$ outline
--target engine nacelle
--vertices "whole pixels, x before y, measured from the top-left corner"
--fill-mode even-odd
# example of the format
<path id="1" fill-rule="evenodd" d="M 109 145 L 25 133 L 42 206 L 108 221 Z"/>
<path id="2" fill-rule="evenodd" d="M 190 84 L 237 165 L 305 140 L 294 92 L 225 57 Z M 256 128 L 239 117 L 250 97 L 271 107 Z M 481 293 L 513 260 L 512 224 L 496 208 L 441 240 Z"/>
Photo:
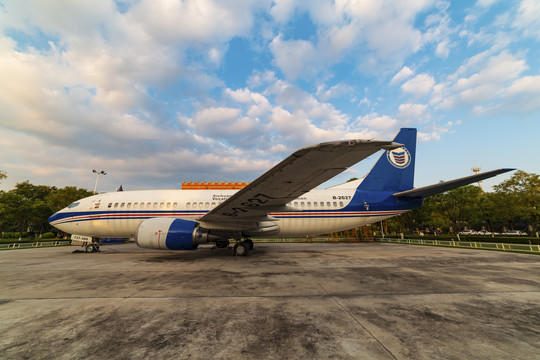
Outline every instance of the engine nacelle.
<path id="1" fill-rule="evenodd" d="M 186 250 L 192 250 L 197 248 L 199 244 L 208 243 L 212 237 L 206 229 L 201 229 L 197 222 L 193 221 L 171 218 L 153 218 L 142 221 L 135 234 L 135 242 L 139 247 L 153 249 Z"/>

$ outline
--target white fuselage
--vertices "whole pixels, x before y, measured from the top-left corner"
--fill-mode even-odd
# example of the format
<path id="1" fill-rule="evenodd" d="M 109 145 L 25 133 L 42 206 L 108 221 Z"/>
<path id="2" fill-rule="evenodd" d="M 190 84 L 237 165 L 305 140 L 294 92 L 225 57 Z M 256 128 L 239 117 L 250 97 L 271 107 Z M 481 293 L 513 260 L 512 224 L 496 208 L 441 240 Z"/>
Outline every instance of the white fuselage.
<path id="1" fill-rule="evenodd" d="M 171 217 L 196 221 L 239 190 L 147 190 L 145 191 L 129 191 L 100 194 L 83 199 L 62 210 L 51 217 L 51 224 L 67 233 L 97 237 L 112 237 L 133 238 L 140 223 L 146 219 L 158 217 Z M 335 232 L 365 225 L 403 213 L 405 211 L 371 211 L 367 209 L 346 210 L 353 197 L 356 189 L 331 189 L 315 189 L 292 201 L 288 204 L 294 211 L 271 213 L 280 229 L 278 236 L 291 236 L 314 235 Z"/>

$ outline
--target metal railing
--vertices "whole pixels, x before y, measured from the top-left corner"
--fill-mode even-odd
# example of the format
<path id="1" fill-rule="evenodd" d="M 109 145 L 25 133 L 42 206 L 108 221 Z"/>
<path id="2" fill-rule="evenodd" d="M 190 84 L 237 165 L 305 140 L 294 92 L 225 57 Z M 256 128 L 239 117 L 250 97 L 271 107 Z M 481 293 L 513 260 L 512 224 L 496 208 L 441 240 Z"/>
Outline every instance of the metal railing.
<path id="1" fill-rule="evenodd" d="M 37 242 L 26 243 L 22 242 L 2 244 L 0 244 L 0 250 L 17 249 L 31 248 L 42 247 L 49 247 L 64 246 L 71 245 L 71 241 L 70 240 L 66 240 L 62 241 L 58 240 L 60 241 Z"/>
<path id="2" fill-rule="evenodd" d="M 420 245 L 441 246 L 452 247 L 467 248 L 491 250 L 505 251 L 520 252 L 540 254 L 540 245 L 532 244 L 515 244 L 503 243 L 485 242 L 463 241 L 441 240 L 408 239 L 402 239 L 386 238 L 382 239 L 380 238 L 375 241 L 381 242 L 394 243 Z"/>
<path id="3" fill-rule="evenodd" d="M 315 237 L 310 236 L 308 237 L 283 237 L 269 238 L 255 237 L 251 239 L 256 243 L 321 243 L 344 242 L 362 242 L 355 238 L 335 238 L 324 236 Z"/>

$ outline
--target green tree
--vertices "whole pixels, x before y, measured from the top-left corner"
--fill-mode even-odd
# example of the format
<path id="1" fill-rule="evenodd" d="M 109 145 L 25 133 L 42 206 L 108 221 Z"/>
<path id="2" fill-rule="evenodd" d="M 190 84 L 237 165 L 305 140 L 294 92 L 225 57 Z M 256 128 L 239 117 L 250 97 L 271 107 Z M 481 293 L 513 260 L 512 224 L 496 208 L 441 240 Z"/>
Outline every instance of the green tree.
<path id="1" fill-rule="evenodd" d="M 73 202 L 82 198 L 87 197 L 93 195 L 91 191 L 73 186 L 67 186 L 60 189 L 53 188 L 52 190 L 46 198 L 46 202 L 52 214 L 66 207 Z"/>
<path id="2" fill-rule="evenodd" d="M 528 225 L 528 230 L 534 232 L 538 231 L 540 215 L 540 177 L 539 175 L 518 170 L 508 179 L 498 185 L 494 186 L 495 193 L 501 198 L 497 205 L 507 213 L 507 220 L 508 227 L 512 228 L 516 227 L 521 229 Z"/>
<path id="3" fill-rule="evenodd" d="M 45 199 L 51 191 L 50 186 L 31 184 L 27 181 L 16 184 L 13 190 L 3 193 L 0 199 L 0 217 L 3 229 L 18 231 L 22 234 L 28 231 L 41 231 L 48 226 L 47 220 L 50 215 L 50 210 L 46 204 Z"/>
<path id="4" fill-rule="evenodd" d="M 51 229 L 47 219 L 54 213 L 64 208 L 76 200 L 92 195 L 92 192 L 85 189 L 79 189 L 73 186 L 68 186 L 61 189 L 43 185 L 34 185 L 26 181 L 16 184 L 15 189 L 5 192 L 0 192 L 0 228 L 4 231 L 17 231 L 23 233 L 29 231 L 42 233 Z"/>
<path id="5" fill-rule="evenodd" d="M 0 180 L 7 178 L 7 176 L 6 172 L 5 172 L 1 170 L 0 171 Z"/>

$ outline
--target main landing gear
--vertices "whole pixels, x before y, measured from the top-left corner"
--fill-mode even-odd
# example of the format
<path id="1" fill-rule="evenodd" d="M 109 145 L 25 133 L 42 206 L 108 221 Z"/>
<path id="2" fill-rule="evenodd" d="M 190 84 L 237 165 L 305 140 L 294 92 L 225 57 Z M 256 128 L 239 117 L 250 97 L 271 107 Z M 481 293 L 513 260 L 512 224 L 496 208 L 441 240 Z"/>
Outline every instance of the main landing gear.
<path id="1" fill-rule="evenodd" d="M 244 240 L 236 243 L 233 248 L 234 250 L 234 254 L 237 256 L 247 256 L 247 255 L 251 249 L 252 250 L 254 245 L 253 241 L 250 239 L 246 239 Z"/>

